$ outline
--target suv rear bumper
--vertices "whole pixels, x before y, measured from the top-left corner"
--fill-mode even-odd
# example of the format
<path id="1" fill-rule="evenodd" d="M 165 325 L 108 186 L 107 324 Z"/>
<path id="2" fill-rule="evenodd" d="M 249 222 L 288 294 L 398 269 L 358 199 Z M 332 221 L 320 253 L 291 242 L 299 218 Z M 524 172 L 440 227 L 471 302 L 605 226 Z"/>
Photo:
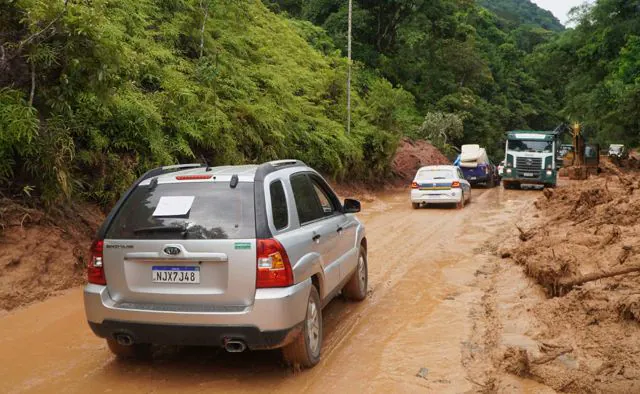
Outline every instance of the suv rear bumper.
<path id="1" fill-rule="evenodd" d="M 250 350 L 257 350 L 279 348 L 291 342 L 301 331 L 303 321 L 290 328 L 272 331 L 260 331 L 256 326 L 204 326 L 151 324 L 106 320 L 101 323 L 89 322 L 89 326 L 96 335 L 103 338 L 114 338 L 119 335 L 127 335 L 131 337 L 134 343 L 148 343 L 166 345 L 201 346 L 224 346 L 225 342 L 229 340 L 243 341 Z"/>
<path id="2" fill-rule="evenodd" d="M 112 337 L 116 334 L 126 333 L 132 336 L 136 342 L 144 343 L 222 345 L 224 338 L 244 339 L 249 347 L 254 349 L 276 347 L 285 344 L 289 336 L 293 335 L 305 317 L 311 284 L 310 279 L 288 288 L 257 289 L 253 305 L 245 307 L 217 311 L 194 311 L 193 306 L 180 311 L 180 306 L 154 308 L 153 304 L 136 307 L 129 304 L 124 307 L 119 306 L 111 297 L 106 286 L 88 284 L 84 290 L 84 304 L 87 319 L 94 333 L 101 337 Z"/>

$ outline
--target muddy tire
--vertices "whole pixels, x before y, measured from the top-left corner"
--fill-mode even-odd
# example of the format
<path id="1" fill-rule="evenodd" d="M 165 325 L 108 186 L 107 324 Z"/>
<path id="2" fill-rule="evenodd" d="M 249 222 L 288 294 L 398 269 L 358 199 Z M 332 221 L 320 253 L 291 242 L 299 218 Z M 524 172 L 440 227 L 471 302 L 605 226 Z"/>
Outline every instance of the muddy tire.
<path id="1" fill-rule="evenodd" d="M 361 301 L 365 299 L 367 295 L 368 279 L 368 269 L 366 249 L 361 245 L 358 257 L 358 261 L 356 269 L 352 276 L 343 289 L 343 294 L 347 299 L 355 301 Z"/>
<path id="2" fill-rule="evenodd" d="M 151 344 L 135 344 L 128 346 L 118 344 L 116 340 L 112 338 L 106 339 L 107 345 L 110 351 L 119 359 L 126 360 L 126 359 L 143 360 L 147 360 L 151 359 L 152 352 L 151 351 Z"/>
<path id="3" fill-rule="evenodd" d="M 320 360 L 323 335 L 322 313 L 320 300 L 317 289 L 312 285 L 307 305 L 307 309 L 301 333 L 297 336 L 293 342 L 282 348 L 283 358 L 287 364 L 295 367 L 310 368 L 316 365 Z"/>
<path id="4" fill-rule="evenodd" d="M 412 208 L 415 209 L 419 209 L 420 207 L 420 203 L 412 203 Z"/>
<path id="5" fill-rule="evenodd" d="M 456 209 L 463 209 L 465 205 L 465 201 L 464 192 L 461 197 L 461 198 L 460 202 L 456 203 Z"/>

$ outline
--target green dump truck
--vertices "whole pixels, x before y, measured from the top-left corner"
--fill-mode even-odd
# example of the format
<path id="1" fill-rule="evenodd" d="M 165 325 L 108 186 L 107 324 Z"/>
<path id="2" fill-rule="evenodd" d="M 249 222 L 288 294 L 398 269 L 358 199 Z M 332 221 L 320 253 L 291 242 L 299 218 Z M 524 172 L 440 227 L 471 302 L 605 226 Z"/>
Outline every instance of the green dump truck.
<path id="1" fill-rule="evenodd" d="M 556 155 L 559 145 L 559 131 L 516 130 L 508 132 L 505 150 L 505 164 L 502 181 L 505 188 L 518 188 L 523 184 L 536 184 L 548 187 L 555 187 L 557 180 Z"/>

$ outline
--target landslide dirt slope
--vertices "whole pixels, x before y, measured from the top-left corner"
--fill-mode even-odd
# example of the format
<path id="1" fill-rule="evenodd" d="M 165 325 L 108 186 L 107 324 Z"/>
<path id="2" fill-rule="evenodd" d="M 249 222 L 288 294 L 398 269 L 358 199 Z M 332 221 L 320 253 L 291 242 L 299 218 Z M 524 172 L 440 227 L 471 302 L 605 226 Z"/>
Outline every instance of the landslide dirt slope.
<path id="1" fill-rule="evenodd" d="M 46 215 L 43 211 L 27 208 L 7 199 L 1 199 L 0 204 L 0 310 L 10 310 L 18 306 L 44 299 L 58 291 L 83 283 L 85 265 L 88 260 L 91 240 L 103 217 L 98 208 L 90 205 L 76 205 L 68 207 L 54 215 Z"/>
<path id="2" fill-rule="evenodd" d="M 495 267 L 494 284 L 488 292 L 494 300 L 489 314 L 495 319 L 491 334 L 498 337 L 492 356 L 495 368 L 504 372 L 534 379 L 559 391 L 574 392 L 640 392 L 640 228 L 640 175 L 636 173 L 623 173 L 608 164 L 605 174 L 582 182 L 569 183 L 555 190 L 548 190 L 535 202 L 527 224 L 513 230 L 513 236 L 496 245 L 497 254 L 504 259 Z"/>
<path id="3" fill-rule="evenodd" d="M 393 172 L 394 176 L 403 181 L 411 181 L 420 167 L 428 165 L 451 164 L 450 160 L 445 156 L 435 147 L 429 143 L 423 140 L 419 140 L 413 141 L 406 138 L 401 141 L 392 163 Z"/>

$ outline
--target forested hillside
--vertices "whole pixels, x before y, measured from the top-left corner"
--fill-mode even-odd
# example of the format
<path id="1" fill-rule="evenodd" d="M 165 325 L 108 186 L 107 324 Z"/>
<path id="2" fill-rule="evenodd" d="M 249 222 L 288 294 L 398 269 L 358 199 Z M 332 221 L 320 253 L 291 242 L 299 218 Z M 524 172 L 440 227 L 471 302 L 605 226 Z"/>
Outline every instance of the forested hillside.
<path id="1" fill-rule="evenodd" d="M 488 9 L 512 25 L 527 24 L 534 24 L 549 30 L 557 31 L 561 31 L 565 28 L 560 22 L 550 11 L 542 9 L 529 0 L 478 0 L 479 4 Z"/>
<path id="2" fill-rule="evenodd" d="M 556 39 L 537 48 L 530 61 L 535 67 L 534 73 L 543 88 L 552 90 L 556 99 L 561 105 L 561 114 L 564 119 L 581 120 L 586 125 L 589 136 L 602 144 L 620 142 L 636 146 L 640 141 L 640 1 L 612 0 L 598 0 L 593 7 L 583 7 L 576 16 L 578 23 L 576 27 L 565 32 Z"/>
<path id="3" fill-rule="evenodd" d="M 397 86 L 401 86 L 415 97 L 418 111 L 426 120 L 416 134 L 431 139 L 442 148 L 471 141 L 486 145 L 496 159 L 501 154 L 503 131 L 516 128 L 552 128 L 560 120 L 555 116 L 558 105 L 550 88 L 543 89 L 532 75 L 528 55 L 538 45 L 553 39 L 555 33 L 535 25 L 510 25 L 474 2 L 453 0 L 424 0 L 375 2 L 363 0 L 354 0 L 353 5 L 353 57 L 370 70 L 374 70 Z M 338 48 L 346 48 L 347 2 L 339 0 L 265 0 L 276 12 L 285 12 L 290 16 L 307 20 L 325 29 Z"/>
<path id="4" fill-rule="evenodd" d="M 213 164 L 255 162 L 296 156 L 336 179 L 383 179 L 390 175 L 390 164 L 400 137 L 426 138 L 445 151 L 468 142 L 484 144 L 496 160 L 502 153 L 504 130 L 519 128 L 552 128 L 561 121 L 582 120 L 603 143 L 611 139 L 638 143 L 640 90 L 640 24 L 637 1 L 603 0 L 577 14 L 578 27 L 561 32 L 556 20 L 525 0 L 487 2 L 500 16 L 470 0 L 354 0 L 353 21 L 354 82 L 351 133 L 346 132 L 346 59 L 347 1 L 337 0 L 114 0 L 76 1 L 19 0 L 0 3 L 0 194 L 31 199 L 54 205 L 79 197 L 108 206 L 144 169 L 163 164 L 208 160 Z"/>

